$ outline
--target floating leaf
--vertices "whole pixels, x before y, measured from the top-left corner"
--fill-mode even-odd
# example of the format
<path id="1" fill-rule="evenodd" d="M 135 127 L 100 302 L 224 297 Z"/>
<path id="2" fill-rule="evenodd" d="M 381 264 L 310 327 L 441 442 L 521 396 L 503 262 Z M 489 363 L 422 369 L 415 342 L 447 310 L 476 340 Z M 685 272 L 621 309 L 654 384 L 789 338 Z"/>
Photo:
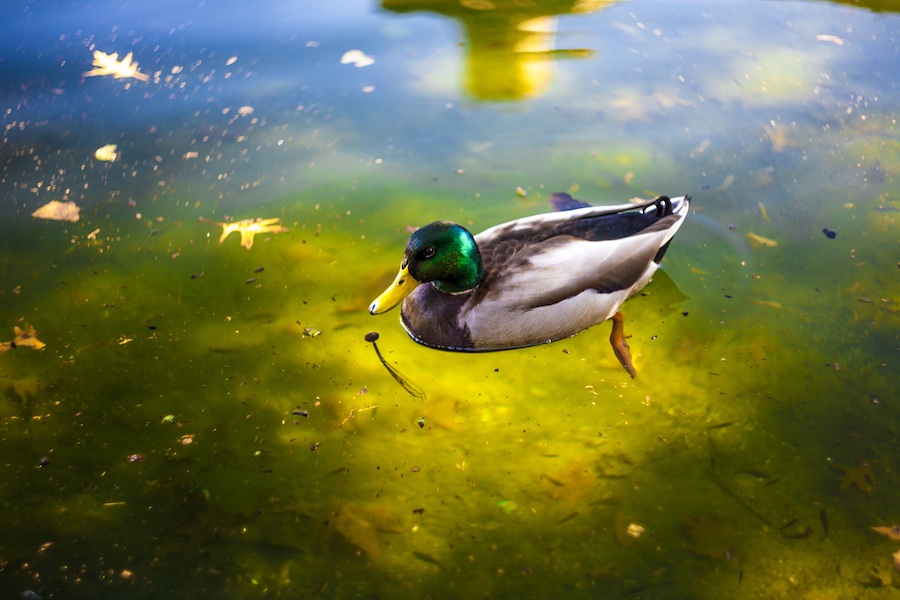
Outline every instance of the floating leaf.
<path id="1" fill-rule="evenodd" d="M 14 327 L 15 338 L 8 342 L 4 342 L 0 343 L 0 355 L 8 350 L 23 347 L 29 347 L 38 351 L 47 345 L 37 339 L 37 332 L 33 326 L 29 326 L 28 332 L 17 326 Z"/>
<path id="2" fill-rule="evenodd" d="M 117 144 L 108 144 L 103 146 L 95 151 L 95 159 L 102 161 L 111 162 L 116 160 L 118 155 L 117 152 Z"/>
<path id="3" fill-rule="evenodd" d="M 772 239 L 766 238 L 753 233 L 749 231 L 746 236 L 750 242 L 751 246 L 755 248 L 762 246 L 771 248 L 778 246 L 778 242 Z"/>
<path id="4" fill-rule="evenodd" d="M 54 200 L 47 203 L 32 213 L 32 217 L 53 220 L 76 222 L 80 219 L 80 209 L 73 201 L 63 202 Z"/>
<path id="5" fill-rule="evenodd" d="M 263 219 L 259 218 L 253 219 L 247 219 L 236 222 L 227 223 L 219 222 L 200 217 L 201 221 L 214 224 L 223 227 L 223 231 L 219 241 L 220 245 L 233 232 L 238 231 L 241 236 L 241 245 L 248 249 L 251 249 L 254 241 L 254 235 L 262 233 L 277 233 L 289 231 L 280 224 L 280 218 Z"/>
<path id="6" fill-rule="evenodd" d="M 361 51 L 356 49 L 352 49 L 344 53 L 340 60 L 341 64 L 352 64 L 358 67 L 365 67 L 375 63 L 375 59 L 369 56 L 368 56 Z"/>
<path id="7" fill-rule="evenodd" d="M 134 78 L 143 81 L 149 81 L 149 76 L 138 71 L 138 63 L 132 63 L 132 58 L 133 54 L 130 51 L 121 61 L 117 60 L 118 53 L 107 54 L 99 50 L 94 52 L 94 58 L 93 65 L 95 68 L 83 74 L 87 77 L 94 76 L 112 75 L 116 78 Z"/>

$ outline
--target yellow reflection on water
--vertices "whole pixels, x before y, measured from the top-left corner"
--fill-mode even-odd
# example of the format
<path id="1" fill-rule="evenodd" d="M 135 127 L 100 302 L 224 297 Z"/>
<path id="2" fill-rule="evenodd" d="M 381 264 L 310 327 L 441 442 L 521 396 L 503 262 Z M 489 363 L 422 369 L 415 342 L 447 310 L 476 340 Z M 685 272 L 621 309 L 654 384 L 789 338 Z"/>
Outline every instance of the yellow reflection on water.
<path id="1" fill-rule="evenodd" d="M 580 48 L 572 49 L 555 49 L 558 15 L 594 12 L 612 4 L 616 0 L 560 0 L 524 5 L 520 2 L 479 0 L 462 1 L 446 0 L 435 2 L 424 0 L 383 0 L 382 7 L 400 13 L 420 11 L 434 12 L 458 20 L 464 28 L 466 40 L 466 74 L 464 84 L 466 91 L 480 101 L 517 101 L 540 95 L 547 91 L 555 78 L 555 61 L 559 58 L 588 58 L 594 55 L 592 50 Z"/>

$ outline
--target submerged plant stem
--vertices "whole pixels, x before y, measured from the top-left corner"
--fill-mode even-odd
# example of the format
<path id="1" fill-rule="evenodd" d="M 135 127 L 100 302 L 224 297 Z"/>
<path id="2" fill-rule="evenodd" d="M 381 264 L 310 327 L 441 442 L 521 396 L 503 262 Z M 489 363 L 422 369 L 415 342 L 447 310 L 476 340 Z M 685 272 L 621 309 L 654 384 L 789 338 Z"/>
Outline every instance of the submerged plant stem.
<path id="1" fill-rule="evenodd" d="M 411 395 L 422 401 L 426 400 L 426 395 L 424 391 L 411 381 L 404 376 L 395 368 L 386 362 L 379 350 L 376 342 L 377 336 L 374 332 L 366 335 L 366 340 L 371 342 L 379 359 L 384 366 L 395 380 Z"/>

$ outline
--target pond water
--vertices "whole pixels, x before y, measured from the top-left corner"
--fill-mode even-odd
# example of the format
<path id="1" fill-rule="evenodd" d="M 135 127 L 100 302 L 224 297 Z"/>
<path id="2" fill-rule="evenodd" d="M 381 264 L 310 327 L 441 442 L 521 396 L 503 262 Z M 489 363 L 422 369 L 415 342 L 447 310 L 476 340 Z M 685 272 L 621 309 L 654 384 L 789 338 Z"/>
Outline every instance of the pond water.
<path id="1" fill-rule="evenodd" d="M 900 550 L 900 460 L 896 452 L 900 421 L 900 141 L 900 22 L 895 3 L 601 1 L 178 2 L 24 3 L 6 12 L 0 59 L 3 141 L 0 151 L 0 342 L 19 341 L 0 347 L 0 598 L 535 597 L 722 598 L 883 598 L 900 586 L 892 555 Z M 548 197 L 559 190 L 593 204 L 618 204 L 635 197 L 692 194 L 693 207 L 652 283 L 622 307 L 638 377 L 630 379 L 610 351 L 608 322 L 562 342 L 515 351 L 470 355 L 429 350 L 408 339 L 395 312 L 373 318 L 366 307 L 392 280 L 411 228 L 448 218 L 479 231 L 499 222 L 551 210 Z M 132 76 L 90 75 L 95 51 L 131 58 Z M 37 219 L 31 214 L 51 201 L 76 203 L 79 221 Z M 279 218 L 244 246 L 222 224 Z M 377 349 L 417 395 L 400 386 L 364 337 L 378 331 Z M 112 162 L 94 155 L 114 143 Z"/>

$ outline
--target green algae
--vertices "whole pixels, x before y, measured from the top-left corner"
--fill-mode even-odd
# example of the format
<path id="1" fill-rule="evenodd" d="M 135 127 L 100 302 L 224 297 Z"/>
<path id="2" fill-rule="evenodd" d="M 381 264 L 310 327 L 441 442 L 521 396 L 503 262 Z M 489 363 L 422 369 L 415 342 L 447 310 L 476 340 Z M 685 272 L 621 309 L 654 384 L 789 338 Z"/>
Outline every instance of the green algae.
<path id="1" fill-rule="evenodd" d="M 772 50 L 761 64 L 777 84 L 743 99 L 717 73 L 686 78 L 704 95 L 674 94 L 690 102 L 663 103 L 644 82 L 633 95 L 550 94 L 519 113 L 484 106 L 424 107 L 414 129 L 437 131 L 443 144 L 411 143 L 396 125 L 414 100 L 398 97 L 399 111 L 368 117 L 368 103 L 331 96 L 329 112 L 351 114 L 339 124 L 298 111 L 318 128 L 307 132 L 275 110 L 270 125 L 240 130 L 262 148 L 289 146 L 274 164 L 239 161 L 249 145 L 221 132 L 212 168 L 162 154 L 166 178 L 120 186 L 116 163 L 76 181 L 117 192 L 95 204 L 87 193 L 77 199 L 90 207 L 76 225 L 33 221 L 19 204 L 3 205 L 0 304 L 9 340 L 14 324 L 34 324 L 46 349 L 20 348 L 0 356 L 0 472 L 4 477 L 0 590 L 38 590 L 45 597 L 269 597 L 285 595 L 463 597 L 612 596 L 717 598 L 725 590 L 763 597 L 877 596 L 889 573 L 890 544 L 874 543 L 869 526 L 895 522 L 898 290 L 896 247 L 894 110 L 886 95 L 866 109 L 867 120 L 846 116 L 859 108 L 838 91 L 808 113 L 799 110 L 792 77 L 825 59 L 812 48 Z M 607 323 L 555 344 L 483 356 L 437 352 L 411 342 L 394 313 L 372 318 L 365 308 L 393 277 L 410 227 L 449 217 L 476 229 L 547 209 L 546 198 L 559 189 L 591 203 L 619 203 L 634 195 L 693 193 L 695 210 L 665 256 L 664 272 L 623 308 L 638 378 L 630 381 L 609 350 Z M 279 217 L 290 232 L 258 237 L 250 252 L 199 219 Z M 841 475 L 830 466 L 872 461 L 876 492 L 840 491 Z M 424 402 L 410 396 L 383 366 L 364 336 L 376 330 L 383 359 L 426 392 Z M 749 231 L 777 241 L 777 247 L 750 247 Z M 612 14 L 631 35 L 646 35 L 620 11 Z M 640 119 L 622 112 L 621 98 L 639 100 Z M 790 143 L 774 144 L 771 122 L 784 129 Z M 17 181 L 16 194 L 35 185 L 30 172 Z M 390 152 L 383 139 L 395 136 L 406 151 Z M 576 91 L 598 90 L 584 77 Z M 211 113 L 201 131 L 221 125 Z M 58 159 L 79 164 L 75 151 Z"/>

